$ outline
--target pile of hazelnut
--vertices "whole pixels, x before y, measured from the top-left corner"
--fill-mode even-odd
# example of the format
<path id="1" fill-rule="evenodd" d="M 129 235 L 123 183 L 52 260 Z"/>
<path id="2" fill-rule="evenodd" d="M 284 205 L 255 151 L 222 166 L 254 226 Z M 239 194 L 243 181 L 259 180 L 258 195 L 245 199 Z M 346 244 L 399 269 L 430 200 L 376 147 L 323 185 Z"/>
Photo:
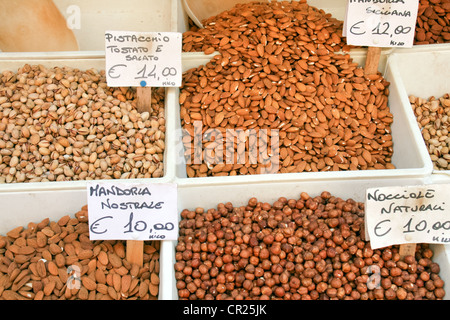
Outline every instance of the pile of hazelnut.
<path id="1" fill-rule="evenodd" d="M 253 300 L 276 299 L 301 300 L 435 300 L 444 298 L 444 282 L 439 275 L 440 266 L 432 260 L 433 252 L 427 244 L 417 244 L 415 255 L 400 257 L 398 245 L 372 250 L 369 242 L 364 238 L 364 204 L 350 199 L 344 200 L 325 191 L 315 198 L 304 192 L 297 199 L 280 198 L 271 204 L 251 198 L 246 205 L 237 207 L 230 203 L 219 203 L 216 208 L 207 209 L 183 210 L 181 214 L 179 239 L 176 248 L 175 276 L 179 299 Z"/>

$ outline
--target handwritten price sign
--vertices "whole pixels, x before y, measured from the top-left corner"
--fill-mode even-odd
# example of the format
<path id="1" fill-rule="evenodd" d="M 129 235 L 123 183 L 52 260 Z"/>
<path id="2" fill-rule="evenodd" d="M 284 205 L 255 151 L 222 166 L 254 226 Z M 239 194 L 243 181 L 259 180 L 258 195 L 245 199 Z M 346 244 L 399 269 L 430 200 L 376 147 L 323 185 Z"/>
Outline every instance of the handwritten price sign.
<path id="1" fill-rule="evenodd" d="M 344 34 L 347 38 L 347 43 L 351 45 L 361 46 L 384 47 L 412 47 L 413 43 L 418 9 L 419 0 L 348 0 L 347 11 L 344 28 Z"/>
<path id="2" fill-rule="evenodd" d="M 89 231 L 91 240 L 176 240 L 178 235 L 177 188 L 175 184 L 144 184 L 109 182 L 89 182 L 88 187 Z"/>
<path id="3" fill-rule="evenodd" d="M 367 230 L 372 248 L 380 248 L 396 244 L 419 243 L 450 243 L 450 216 L 449 185 L 441 184 L 432 185 L 399 187 L 394 187 L 376 188 L 368 189 L 366 193 L 366 213 L 365 215 Z"/>
<path id="4" fill-rule="evenodd" d="M 108 86 L 113 87 L 127 86 L 138 87 L 177 87 L 181 86 L 182 76 L 181 53 L 182 49 L 182 37 L 180 33 L 170 32 L 141 32 L 119 31 L 106 31 L 105 38 L 106 74 Z"/>

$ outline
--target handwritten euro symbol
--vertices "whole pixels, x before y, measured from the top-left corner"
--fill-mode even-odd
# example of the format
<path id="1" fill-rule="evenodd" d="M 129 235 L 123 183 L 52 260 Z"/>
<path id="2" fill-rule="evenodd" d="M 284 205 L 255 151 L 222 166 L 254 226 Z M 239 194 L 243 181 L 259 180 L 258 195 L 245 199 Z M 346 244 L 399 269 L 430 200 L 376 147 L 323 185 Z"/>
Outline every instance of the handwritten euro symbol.
<path id="1" fill-rule="evenodd" d="M 362 35 L 366 33 L 365 31 L 361 29 L 360 24 L 363 24 L 364 22 L 365 21 L 360 21 L 351 26 L 350 31 L 352 34 L 357 35 Z"/>
<path id="2" fill-rule="evenodd" d="M 114 217 L 110 216 L 106 216 L 101 218 L 96 220 L 96 221 L 91 224 L 90 229 L 91 232 L 97 234 L 102 234 L 106 232 L 108 232 L 107 231 L 106 227 L 103 231 L 97 231 L 97 230 L 100 225 L 100 221 L 104 219 L 111 219 Z"/>
<path id="3" fill-rule="evenodd" d="M 113 66 L 108 70 L 108 74 L 110 78 L 115 79 L 120 77 L 120 72 L 118 75 L 116 72 L 115 68 L 120 67 L 127 67 L 127 65 L 123 64 L 117 64 Z"/>

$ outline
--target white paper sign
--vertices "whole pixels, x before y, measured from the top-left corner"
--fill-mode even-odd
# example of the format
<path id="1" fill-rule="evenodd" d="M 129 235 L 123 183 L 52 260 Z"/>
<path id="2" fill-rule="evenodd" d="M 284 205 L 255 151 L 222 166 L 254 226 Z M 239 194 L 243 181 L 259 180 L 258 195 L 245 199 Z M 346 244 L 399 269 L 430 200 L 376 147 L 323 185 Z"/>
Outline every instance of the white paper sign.
<path id="1" fill-rule="evenodd" d="M 375 188 L 367 189 L 366 194 L 366 211 L 365 216 L 366 230 L 370 240 L 372 249 L 386 247 L 392 245 L 412 243 L 440 243 L 442 244 L 450 242 L 450 185 L 442 184 L 435 184 L 433 185 L 407 186 Z"/>
<path id="2" fill-rule="evenodd" d="M 347 37 L 347 44 L 359 46 L 386 47 L 413 47 L 415 29 L 417 18 L 419 0 L 348 0 L 347 10 L 344 25 L 343 35 Z"/>
<path id="3" fill-rule="evenodd" d="M 171 32 L 142 32 L 120 31 L 105 31 L 105 40 L 106 76 L 108 86 L 113 87 L 180 87 L 182 80 L 182 65 L 181 61 L 182 41 L 182 37 L 181 33 Z"/>
<path id="4" fill-rule="evenodd" d="M 113 182 L 115 181 L 99 182 L 92 181 L 87 184 L 89 230 L 91 240 L 176 240 L 178 236 L 177 187 L 176 184 L 152 184 Z"/>

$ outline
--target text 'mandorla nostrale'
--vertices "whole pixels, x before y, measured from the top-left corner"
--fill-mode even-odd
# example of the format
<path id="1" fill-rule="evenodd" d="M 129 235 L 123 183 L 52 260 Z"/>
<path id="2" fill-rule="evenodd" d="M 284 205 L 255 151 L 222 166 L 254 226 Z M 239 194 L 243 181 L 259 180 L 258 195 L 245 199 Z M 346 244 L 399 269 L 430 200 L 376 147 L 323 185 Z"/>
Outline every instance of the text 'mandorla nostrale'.
<path id="1" fill-rule="evenodd" d="M 145 183 L 137 181 L 118 182 L 114 181 L 90 181 L 86 190 L 88 201 L 90 236 L 91 240 L 146 240 L 157 239 L 176 240 L 178 232 L 177 187 L 175 183 Z"/>
<path id="2" fill-rule="evenodd" d="M 127 197 L 132 196 L 150 196 L 152 195 L 148 187 L 145 186 L 143 187 L 132 186 L 128 188 L 119 188 L 118 186 L 112 185 L 107 187 L 97 184 L 94 186 L 90 186 L 89 191 L 89 196 L 94 197 L 121 196 Z M 162 209 L 163 201 L 149 201 L 151 202 L 144 201 L 140 202 L 136 201 L 129 201 L 117 203 L 111 203 L 109 197 L 104 201 L 102 201 L 102 209 L 118 209 L 122 210 L 133 209 Z"/>

